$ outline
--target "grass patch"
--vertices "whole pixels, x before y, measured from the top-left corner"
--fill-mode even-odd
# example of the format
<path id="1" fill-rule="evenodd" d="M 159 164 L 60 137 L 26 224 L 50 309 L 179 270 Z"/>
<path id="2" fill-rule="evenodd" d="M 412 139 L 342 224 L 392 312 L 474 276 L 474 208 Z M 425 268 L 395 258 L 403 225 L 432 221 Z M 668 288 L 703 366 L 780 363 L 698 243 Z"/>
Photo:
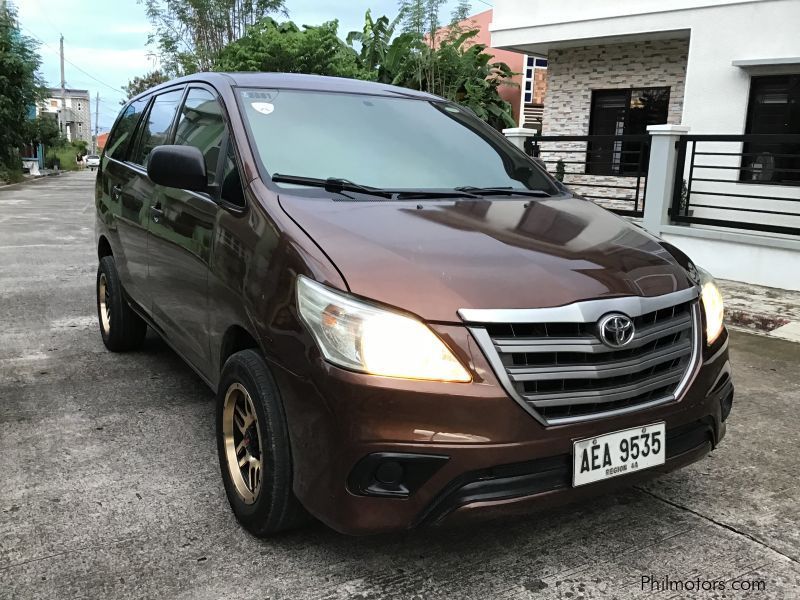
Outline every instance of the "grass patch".
<path id="1" fill-rule="evenodd" d="M 71 145 L 61 147 L 51 148 L 47 151 L 45 162 L 47 168 L 55 168 L 55 158 L 59 161 L 61 170 L 70 171 L 78 170 L 78 166 L 76 160 L 77 149 Z"/>
<path id="2" fill-rule="evenodd" d="M 0 166 L 0 182 L 8 183 L 8 184 L 21 182 L 25 179 L 23 173 L 21 169 L 12 169 L 10 170 Z"/>

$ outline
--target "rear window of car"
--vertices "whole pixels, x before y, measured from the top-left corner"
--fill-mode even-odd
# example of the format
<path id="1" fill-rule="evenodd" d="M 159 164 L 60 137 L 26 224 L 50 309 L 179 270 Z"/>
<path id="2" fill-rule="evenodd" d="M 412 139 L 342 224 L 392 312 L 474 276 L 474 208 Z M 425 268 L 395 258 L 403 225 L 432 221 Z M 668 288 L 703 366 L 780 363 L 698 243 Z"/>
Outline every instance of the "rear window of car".
<path id="1" fill-rule="evenodd" d="M 114 158 L 124 161 L 137 125 L 142 113 L 147 105 L 150 97 L 145 97 L 134 101 L 124 109 L 110 134 L 105 151 L 105 156 Z"/>
<path id="2" fill-rule="evenodd" d="M 156 96 L 144 123 L 137 148 L 132 154 L 130 161 L 137 164 L 146 166 L 150 152 L 157 146 L 168 143 L 171 127 L 184 91 L 182 87 Z"/>

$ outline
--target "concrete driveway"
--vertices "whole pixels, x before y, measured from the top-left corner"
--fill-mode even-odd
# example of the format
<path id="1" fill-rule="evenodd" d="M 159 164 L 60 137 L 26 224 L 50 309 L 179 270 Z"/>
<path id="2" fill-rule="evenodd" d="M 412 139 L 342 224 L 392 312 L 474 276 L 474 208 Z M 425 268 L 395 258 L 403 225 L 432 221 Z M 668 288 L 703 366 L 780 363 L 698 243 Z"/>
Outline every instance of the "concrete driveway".
<path id="1" fill-rule="evenodd" d="M 0 598 L 185 598 L 189 599 L 420 598 L 797 598 L 800 594 L 800 458 L 800 345 L 743 333 L 731 335 L 737 394 L 726 440 L 707 460 L 644 486 L 586 504 L 519 519 L 491 522 L 467 528 L 433 529 L 369 538 L 347 538 L 318 525 L 269 540 L 253 539 L 236 524 L 227 505 L 218 471 L 213 431 L 213 396 L 203 383 L 156 337 L 149 338 L 144 351 L 121 356 L 105 352 L 98 332 L 93 294 L 97 259 L 93 245 L 93 173 L 81 172 L 0 189 Z M 672 591 L 652 591 L 666 579 L 673 583 Z"/>

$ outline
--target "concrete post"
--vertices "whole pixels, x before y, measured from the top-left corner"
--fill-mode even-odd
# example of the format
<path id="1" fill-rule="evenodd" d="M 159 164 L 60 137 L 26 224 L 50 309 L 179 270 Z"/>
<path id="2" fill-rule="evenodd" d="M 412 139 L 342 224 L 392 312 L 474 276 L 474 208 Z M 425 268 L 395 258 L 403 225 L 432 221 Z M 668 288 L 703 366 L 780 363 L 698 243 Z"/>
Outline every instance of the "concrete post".
<path id="1" fill-rule="evenodd" d="M 656 235 L 661 235 L 662 226 L 670 224 L 668 212 L 672 202 L 677 158 L 677 153 L 676 143 L 680 136 L 689 132 L 689 126 L 664 124 L 662 125 L 651 125 L 646 128 L 651 136 L 650 155 L 647 178 L 647 188 L 644 206 L 643 225 L 647 230 Z"/>
<path id="2" fill-rule="evenodd" d="M 518 127 L 516 128 L 507 128 L 502 130 L 502 133 L 515 145 L 522 150 L 525 151 L 524 144 L 526 138 L 536 136 L 539 132 L 535 129 Z"/>

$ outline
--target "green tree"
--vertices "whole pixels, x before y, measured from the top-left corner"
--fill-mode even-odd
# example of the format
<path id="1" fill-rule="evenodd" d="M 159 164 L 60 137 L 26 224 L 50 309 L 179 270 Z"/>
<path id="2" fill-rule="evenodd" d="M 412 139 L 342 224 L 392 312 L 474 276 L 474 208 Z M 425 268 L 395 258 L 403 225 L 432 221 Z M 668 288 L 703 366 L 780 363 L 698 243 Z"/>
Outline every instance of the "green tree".
<path id="1" fill-rule="evenodd" d="M 472 14 L 472 2 L 469 0 L 460 0 L 454 8 L 451 14 L 451 26 L 465 20 Z"/>
<path id="2" fill-rule="evenodd" d="M 26 122 L 25 137 L 27 142 L 34 144 L 41 144 L 46 147 L 63 145 L 65 141 L 59 127 L 57 119 L 49 114 L 41 114 L 35 118 Z"/>
<path id="3" fill-rule="evenodd" d="M 402 19 L 402 13 L 391 22 L 385 15 L 373 21 L 371 11 L 367 9 L 362 31 L 351 31 L 346 38 L 347 43 L 352 46 L 354 42 L 360 44 L 359 60 L 363 68 L 369 71 L 377 71 L 376 78 L 379 82 L 389 83 L 386 64 L 388 55 L 395 32 Z"/>
<path id="4" fill-rule="evenodd" d="M 155 70 L 144 75 L 135 77 L 122 87 L 127 99 L 131 98 L 161 83 L 168 81 L 169 77 L 159 70 Z M 120 103 L 124 104 L 125 100 Z"/>
<path id="5" fill-rule="evenodd" d="M 331 21 L 315 27 L 305 26 L 301 29 L 291 22 L 279 23 L 268 16 L 249 29 L 243 37 L 225 47 L 216 64 L 217 69 L 227 71 L 261 71 L 314 74 L 358 78 L 373 78 L 360 67 L 357 52 L 338 37 L 338 21 Z"/>
<path id="6" fill-rule="evenodd" d="M 389 31 L 389 19 L 385 17 L 375 20 L 367 13 L 363 30 L 349 34 L 348 43 L 359 41 L 362 45 L 358 60 L 363 77 L 432 93 L 460 103 L 472 109 L 478 116 L 498 129 L 515 125 L 512 107 L 500 97 L 499 88 L 503 85 L 511 85 L 513 73 L 506 63 L 493 62 L 485 44 L 475 44 L 474 39 L 478 33 L 477 29 L 463 30 L 457 23 L 445 28 L 437 28 L 438 17 L 428 12 L 431 8 L 438 10 L 438 5 L 424 0 L 415 0 L 401 4 L 400 21 L 405 32 L 392 38 L 394 30 Z"/>
<path id="7" fill-rule="evenodd" d="M 432 58 L 438 63 L 431 79 L 426 82 L 426 91 L 440 95 L 468 107 L 479 117 L 498 129 L 516 126 L 511 105 L 500 97 L 499 92 L 500 85 L 510 85 L 510 79 L 514 74 L 506 63 L 492 61 L 492 56 L 486 52 L 486 44 L 474 44 L 471 40 L 478 34 L 478 30 L 468 30 L 455 37 L 449 35 L 439 44 Z"/>
<path id="8" fill-rule="evenodd" d="M 148 43 L 155 45 L 160 56 L 163 71 L 170 76 L 178 76 L 195 72 L 211 70 L 223 48 L 244 36 L 247 29 L 270 13 L 286 13 L 284 0 L 138 0 L 144 4 L 147 16 L 154 28 L 155 33 L 150 36 Z"/>
<path id="9" fill-rule="evenodd" d="M 35 41 L 21 34 L 16 26 L 16 15 L 13 9 L 4 3 L 0 3 L 0 179 L 8 178 L 10 172 L 18 172 L 21 168 L 19 149 L 26 141 L 26 134 L 29 130 L 27 124 L 29 112 L 42 95 L 42 83 L 36 72 L 41 62 Z"/>

